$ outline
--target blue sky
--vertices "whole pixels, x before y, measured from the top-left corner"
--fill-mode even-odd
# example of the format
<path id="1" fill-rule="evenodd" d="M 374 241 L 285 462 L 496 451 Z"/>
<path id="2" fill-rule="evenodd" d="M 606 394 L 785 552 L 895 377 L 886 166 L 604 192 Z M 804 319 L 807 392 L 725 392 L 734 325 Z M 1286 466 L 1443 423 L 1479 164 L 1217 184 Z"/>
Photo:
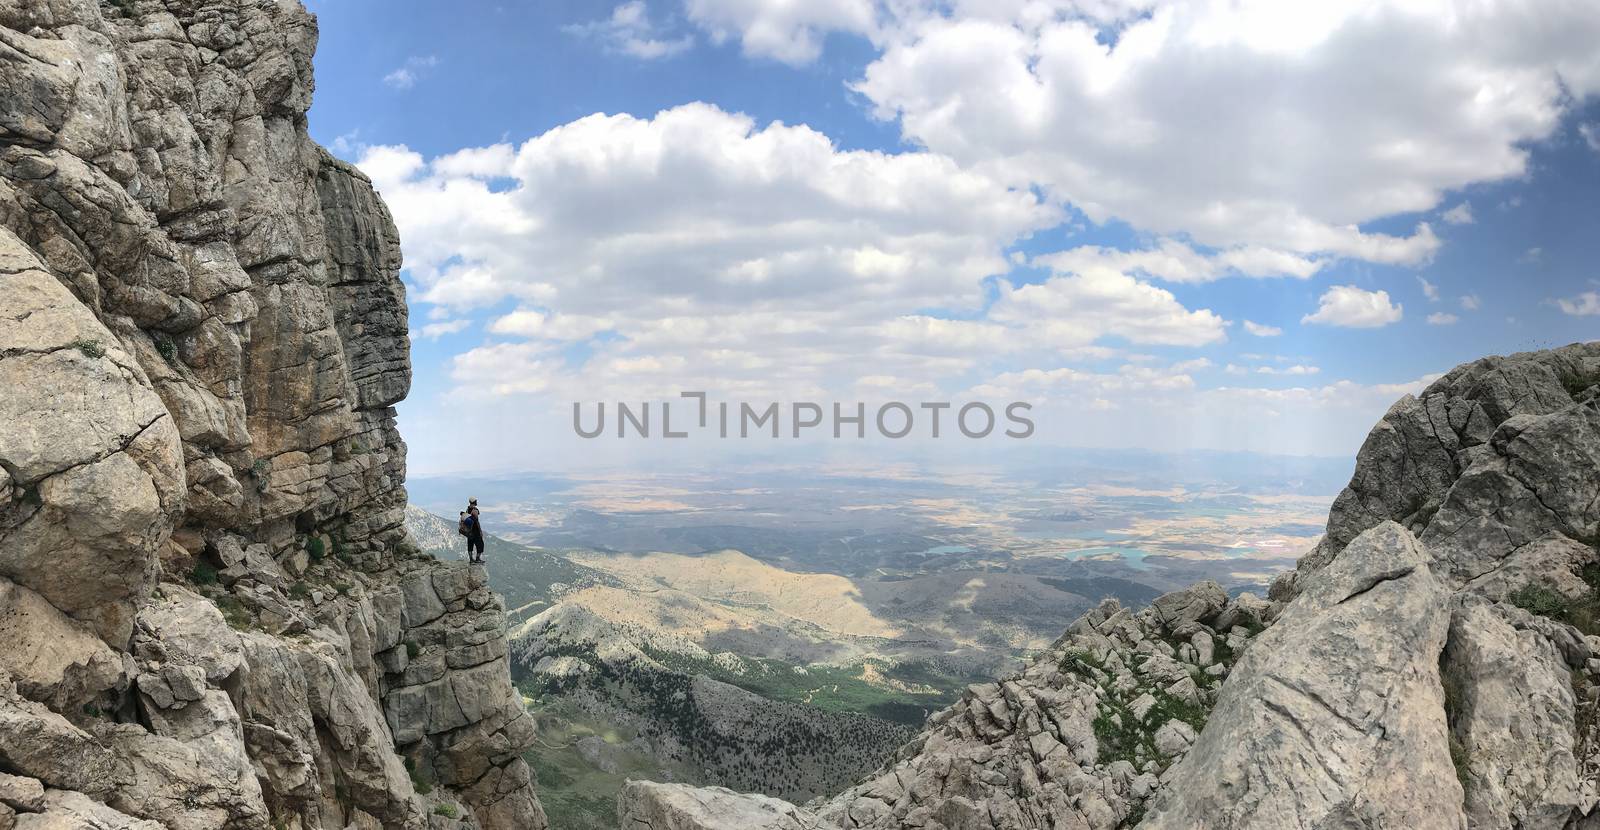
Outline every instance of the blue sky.
<path id="1" fill-rule="evenodd" d="M 569 426 L 572 401 L 661 400 L 693 388 L 733 401 L 1029 400 L 1043 440 L 1065 445 L 1348 455 L 1391 400 L 1465 359 L 1600 337 L 1600 110 L 1599 11 L 1586 3 L 1552 4 L 1535 18 L 1513 3 L 1326 4 L 1319 15 L 1284 15 L 1284 4 L 1017 0 L 985 3 L 720 0 L 503 4 L 310 0 L 321 26 L 312 135 L 372 175 L 397 217 L 408 261 L 416 384 L 401 412 L 414 472 L 570 468 L 656 459 L 657 445 L 575 439 Z M 898 448 L 870 440 L 843 450 L 868 460 Z M 698 444 L 681 454 L 704 459 L 726 448 Z"/>

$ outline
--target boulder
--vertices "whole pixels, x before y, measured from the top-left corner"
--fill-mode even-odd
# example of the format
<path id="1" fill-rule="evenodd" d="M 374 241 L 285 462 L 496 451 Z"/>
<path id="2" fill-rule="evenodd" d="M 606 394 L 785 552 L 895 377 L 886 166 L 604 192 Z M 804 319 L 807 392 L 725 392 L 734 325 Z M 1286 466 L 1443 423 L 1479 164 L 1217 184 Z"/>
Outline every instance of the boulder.
<path id="1" fill-rule="evenodd" d="M 838 830 L 835 826 L 802 809 L 781 800 L 757 794 L 743 794 L 717 787 L 698 788 L 686 785 L 628 781 L 619 796 L 617 806 L 619 826 L 639 830 Z"/>
<path id="2" fill-rule="evenodd" d="M 40 812 L 23 813 L 16 816 L 16 830 L 171 830 L 158 821 L 139 819 L 117 810 L 82 793 L 72 791 L 51 789 L 45 793 L 43 808 Z"/>
<path id="3" fill-rule="evenodd" d="M 1150 610 L 1166 629 L 1181 636 L 1190 636 L 1195 624 L 1211 622 L 1228 604 L 1227 594 L 1220 585 L 1213 581 L 1208 580 L 1183 589 L 1165 594 L 1152 601 Z"/>
<path id="4" fill-rule="evenodd" d="M 0 577 L 0 639 L 5 645 L 0 651 L 0 674 L 10 674 L 22 696 L 48 704 L 58 710 L 81 707 L 99 693 L 124 684 L 125 674 L 121 655 L 106 645 L 88 624 L 68 617 L 34 591 Z"/>
<path id="5" fill-rule="evenodd" d="M 1174 767 L 1142 828 L 1191 828 L 1202 815 L 1208 827 L 1289 830 L 1334 827 L 1463 828 L 1462 791 L 1452 764 L 1438 661 L 1449 629 L 1448 589 L 1431 571 L 1426 553 L 1405 528 L 1388 521 L 1357 537 L 1333 562 L 1313 576 L 1275 624 L 1253 643 L 1234 669 L 1193 749 Z"/>
<path id="6" fill-rule="evenodd" d="M 0 802 L 17 811 L 28 812 L 42 812 L 45 808 L 44 785 L 36 779 L 0 773 Z"/>

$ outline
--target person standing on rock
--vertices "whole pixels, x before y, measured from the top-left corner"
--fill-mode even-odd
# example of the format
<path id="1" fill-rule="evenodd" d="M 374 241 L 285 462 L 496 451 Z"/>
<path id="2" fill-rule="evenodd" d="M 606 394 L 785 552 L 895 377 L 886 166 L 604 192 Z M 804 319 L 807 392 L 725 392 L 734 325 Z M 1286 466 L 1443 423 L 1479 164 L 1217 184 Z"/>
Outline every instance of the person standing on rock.
<path id="1" fill-rule="evenodd" d="M 467 535 L 467 546 L 470 562 L 481 564 L 484 550 L 484 538 L 481 523 L 480 513 L 476 498 L 471 498 L 469 502 L 465 520 Z"/>

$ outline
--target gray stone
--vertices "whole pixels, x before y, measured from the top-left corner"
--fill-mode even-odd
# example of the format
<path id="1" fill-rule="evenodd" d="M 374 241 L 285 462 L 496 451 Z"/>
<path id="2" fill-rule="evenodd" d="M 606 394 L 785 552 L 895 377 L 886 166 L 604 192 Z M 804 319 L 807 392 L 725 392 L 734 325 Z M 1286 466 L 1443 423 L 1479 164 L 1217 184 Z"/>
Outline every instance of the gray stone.
<path id="1" fill-rule="evenodd" d="M 1462 828 L 1461 789 L 1453 768 L 1438 665 L 1449 625 L 1448 590 L 1431 572 L 1426 554 L 1409 532 L 1395 523 L 1385 523 L 1361 535 L 1304 585 L 1300 595 L 1247 651 L 1230 676 L 1199 740 L 1172 772 L 1143 827 L 1155 830 L 1193 826 L 1194 817 L 1206 816 L 1207 826 L 1219 828 L 1317 828 L 1339 826 Z"/>
<path id="2" fill-rule="evenodd" d="M 6 644 L 0 650 L 0 675 L 9 675 L 16 683 L 23 696 L 49 704 L 59 710 L 83 705 L 100 692 L 119 686 L 124 682 L 122 658 L 100 639 L 89 625 L 66 616 L 34 591 L 0 578 L 0 642 Z"/>
<path id="3" fill-rule="evenodd" d="M 1187 636 L 1192 632 L 1194 624 L 1211 622 L 1228 605 L 1227 593 L 1215 582 L 1210 580 L 1160 596 L 1151 603 L 1151 611 L 1167 630 Z"/>
<path id="4" fill-rule="evenodd" d="M 44 795 L 45 791 L 43 784 L 36 779 L 0 773 L 0 802 L 5 804 L 18 811 L 29 812 L 42 812 L 45 807 Z"/>
<path id="5" fill-rule="evenodd" d="M 640 830 L 836 830 L 835 826 L 802 809 L 781 800 L 755 794 L 741 794 L 722 788 L 694 788 L 686 785 L 628 781 L 618 798 L 618 819 L 621 827 Z"/>
<path id="6" fill-rule="evenodd" d="M 1528 623 L 1526 612 L 1489 603 L 1468 595 L 1453 614 L 1448 644 L 1441 663 L 1453 738 L 1466 764 L 1465 809 L 1471 827 L 1563 828 L 1580 803 L 1573 729 L 1575 718 L 1573 693 L 1567 664 L 1555 646 Z"/>

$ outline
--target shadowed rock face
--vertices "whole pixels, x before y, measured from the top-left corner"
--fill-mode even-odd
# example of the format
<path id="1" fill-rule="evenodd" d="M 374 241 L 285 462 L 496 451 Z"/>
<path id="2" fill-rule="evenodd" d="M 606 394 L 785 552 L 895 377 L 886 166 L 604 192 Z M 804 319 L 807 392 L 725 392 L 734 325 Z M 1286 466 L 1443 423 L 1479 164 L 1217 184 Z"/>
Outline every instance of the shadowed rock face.
<path id="1" fill-rule="evenodd" d="M 521 754 L 532 734 L 505 667 L 504 612 L 480 571 L 416 556 L 403 528 L 405 451 L 393 416 L 411 381 L 399 241 L 389 214 L 364 175 L 314 144 L 306 133 L 316 21 L 295 0 L 0 0 L 0 529 L 0 770 L 43 788 L 18 821 L 100 822 L 92 826 L 245 827 L 544 827 Z"/>
<path id="2" fill-rule="evenodd" d="M 1350 486 L 1334 502 L 1325 538 L 1260 601 L 1247 595 L 1231 600 L 1207 583 L 1159 598 L 1137 614 L 1110 602 L 1076 622 L 1055 646 L 1019 674 L 970 689 L 962 701 L 935 715 L 890 767 L 795 819 L 841 828 L 945 830 L 1341 830 L 1402 828 L 1559 830 L 1600 826 L 1600 635 L 1600 467 L 1600 343 L 1467 363 L 1393 406 L 1362 446 Z M 642 813 L 706 800 L 639 790 L 624 794 L 618 808 Z M 669 828 L 718 829 L 715 817 L 680 809 Z"/>

